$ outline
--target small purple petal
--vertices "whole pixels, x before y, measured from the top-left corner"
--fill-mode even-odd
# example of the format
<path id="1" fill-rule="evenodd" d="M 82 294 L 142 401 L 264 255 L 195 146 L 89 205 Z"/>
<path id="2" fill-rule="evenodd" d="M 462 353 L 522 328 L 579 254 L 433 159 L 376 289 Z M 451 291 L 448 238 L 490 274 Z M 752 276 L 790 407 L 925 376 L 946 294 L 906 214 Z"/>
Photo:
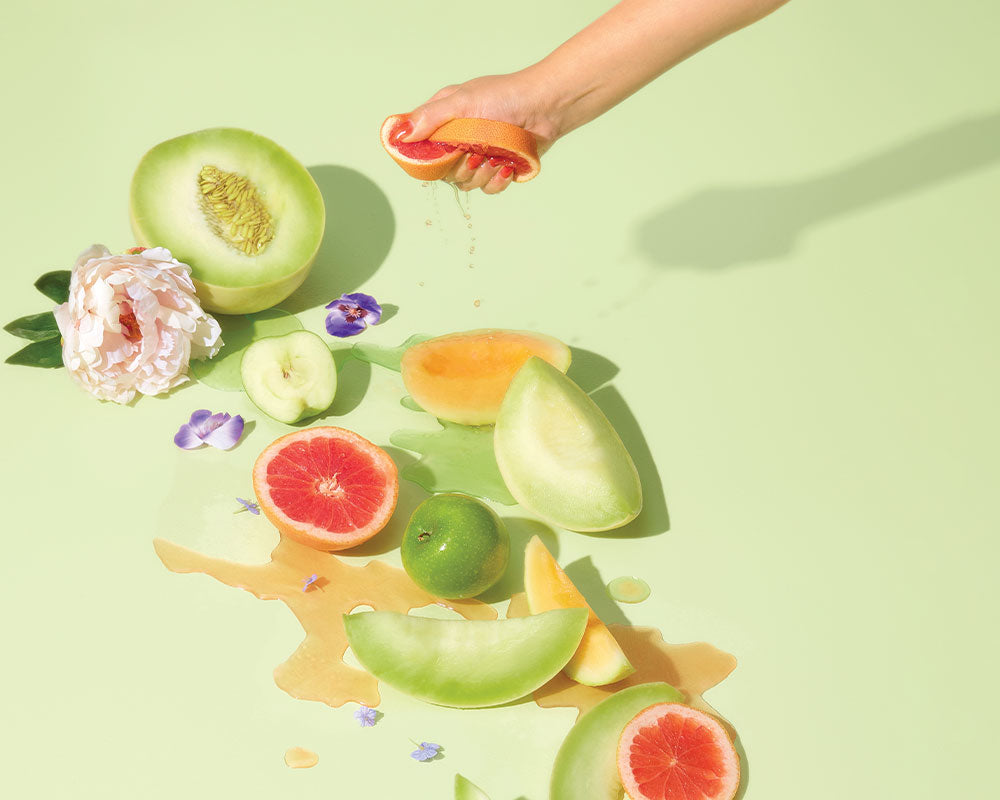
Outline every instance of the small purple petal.
<path id="1" fill-rule="evenodd" d="M 256 515 L 260 515 L 259 505 L 255 502 L 251 502 L 239 497 L 234 498 L 248 511 L 252 514 Z"/>
<path id="2" fill-rule="evenodd" d="M 186 423 L 181 425 L 174 437 L 173 441 L 179 447 L 183 449 L 195 449 L 203 444 L 202 440 L 193 429 L 191 425 Z"/>
<path id="3" fill-rule="evenodd" d="M 357 306 L 374 315 L 376 321 L 381 317 L 382 307 L 372 296 L 358 292 L 360 293 L 345 294 L 339 299 L 343 302 Z"/>
<path id="4" fill-rule="evenodd" d="M 234 446 L 241 438 L 244 428 L 244 419 L 239 415 L 231 417 L 227 413 L 213 416 L 213 421 L 218 417 L 225 417 L 204 439 L 205 443 L 220 449 L 227 450 Z"/>
<path id="5" fill-rule="evenodd" d="M 366 325 L 363 319 L 353 320 L 349 320 L 337 311 L 333 311 L 326 318 L 325 326 L 328 333 L 333 336 L 344 338 L 360 334 L 365 330 Z"/>
<path id="6" fill-rule="evenodd" d="M 211 428 L 206 426 L 206 422 L 211 418 L 212 412 L 206 409 L 201 409 L 193 412 L 188 423 L 199 437 L 202 438 L 210 432 Z"/>

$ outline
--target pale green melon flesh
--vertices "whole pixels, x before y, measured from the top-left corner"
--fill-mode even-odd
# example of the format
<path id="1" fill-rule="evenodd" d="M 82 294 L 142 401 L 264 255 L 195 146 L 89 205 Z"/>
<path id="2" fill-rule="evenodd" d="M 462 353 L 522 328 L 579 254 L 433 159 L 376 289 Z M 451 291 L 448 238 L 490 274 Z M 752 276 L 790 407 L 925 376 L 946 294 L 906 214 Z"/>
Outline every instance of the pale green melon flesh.
<path id="1" fill-rule="evenodd" d="M 358 660 L 374 677 L 415 698 L 439 705 L 464 708 L 487 707 L 514 701 L 538 689 L 558 673 L 577 649 L 586 625 L 587 609 L 556 609 L 520 618 L 488 621 L 432 619 L 385 611 L 363 612 L 344 616 L 344 623 L 351 649 Z"/>
<path id="2" fill-rule="evenodd" d="M 333 356 L 323 339 L 310 331 L 295 331 L 285 335 L 259 339 L 247 348 L 242 358 L 240 368 L 244 389 L 253 403 L 265 413 L 281 422 L 292 423 L 324 411 L 332 404 L 337 389 L 337 371 Z"/>
<path id="3" fill-rule="evenodd" d="M 601 531 L 620 527 L 635 518 L 642 508 L 642 490 L 636 468 L 616 431 L 595 403 L 571 380 L 542 359 L 531 357 L 516 374 L 505 395 L 496 422 L 494 440 L 497 463 L 507 487 L 520 505 L 553 524 L 575 531 Z"/>
<path id="4" fill-rule="evenodd" d="M 621 800 L 624 794 L 617 767 L 617 747 L 621 734 L 625 727 L 638 713 L 652 705 L 663 702 L 683 702 L 683 695 L 667 683 L 651 683 L 631 687 L 611 695 L 589 711 L 575 724 L 560 747 L 554 763 L 550 787 L 550 800 Z"/>
<path id="5" fill-rule="evenodd" d="M 310 174 L 293 156 L 271 140 L 248 131 L 230 128 L 213 128 L 177 137 L 155 146 L 141 159 L 132 181 L 130 201 L 131 224 L 139 245 L 167 247 L 177 259 L 190 265 L 204 307 L 224 313 L 252 313 L 281 301 L 301 284 L 319 248 L 325 223 L 325 211 L 322 196 Z M 199 173 L 206 164 L 249 180 L 271 218 L 275 236 L 257 255 L 247 256 L 213 231 L 200 204 Z"/>
<path id="6" fill-rule="evenodd" d="M 477 786 L 460 774 L 456 774 L 455 779 L 455 800 L 489 800 L 489 797 Z"/>

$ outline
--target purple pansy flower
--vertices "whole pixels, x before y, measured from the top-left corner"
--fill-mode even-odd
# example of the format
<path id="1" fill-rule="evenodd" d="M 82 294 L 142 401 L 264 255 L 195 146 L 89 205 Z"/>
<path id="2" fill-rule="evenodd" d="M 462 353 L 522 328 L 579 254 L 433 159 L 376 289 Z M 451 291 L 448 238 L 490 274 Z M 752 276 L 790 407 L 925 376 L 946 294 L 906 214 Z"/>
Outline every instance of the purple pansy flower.
<path id="1" fill-rule="evenodd" d="M 360 727 L 370 727 L 375 725 L 377 720 L 377 712 L 373 709 L 362 703 L 359 708 L 354 713 L 354 717 L 358 720 Z"/>
<path id="2" fill-rule="evenodd" d="M 302 591 L 305 592 L 315 583 L 319 580 L 318 574 L 313 574 L 303 579 L 303 586 Z"/>
<path id="3" fill-rule="evenodd" d="M 185 449 L 195 449 L 204 443 L 220 449 L 227 450 L 234 446 L 242 436 L 244 428 L 244 419 L 239 415 L 233 416 L 222 412 L 215 414 L 208 410 L 201 409 L 193 412 L 188 423 L 181 425 L 173 441 L 179 447 Z"/>
<path id="4" fill-rule="evenodd" d="M 233 513 L 239 513 L 247 511 L 254 515 L 260 515 L 259 503 L 249 501 L 239 497 L 235 498 L 243 507 Z"/>
<path id="5" fill-rule="evenodd" d="M 418 750 L 411 753 L 411 757 L 419 761 L 424 762 L 434 759 L 439 753 L 441 746 L 437 744 L 425 742 L 421 742 Z"/>
<path id="6" fill-rule="evenodd" d="M 360 292 L 343 295 L 326 306 L 330 311 L 326 318 L 325 324 L 327 332 L 331 335 L 342 338 L 353 336 L 359 334 L 369 325 L 375 325 L 380 321 L 382 313 L 382 307 L 374 298 L 369 295 Z"/>

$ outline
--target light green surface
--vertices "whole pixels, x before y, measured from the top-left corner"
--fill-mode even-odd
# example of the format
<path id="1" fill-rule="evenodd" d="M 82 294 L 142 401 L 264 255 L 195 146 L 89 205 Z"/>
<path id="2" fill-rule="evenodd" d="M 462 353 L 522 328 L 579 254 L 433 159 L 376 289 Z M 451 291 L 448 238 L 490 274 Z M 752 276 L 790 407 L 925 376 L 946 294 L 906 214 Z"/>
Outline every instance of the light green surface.
<path id="1" fill-rule="evenodd" d="M 132 244 L 127 215 L 128 184 L 139 157 L 157 141 L 204 127 L 234 124 L 272 137 L 314 170 L 330 215 L 316 272 L 285 306 L 321 332 L 324 302 L 357 288 L 400 310 L 365 340 L 393 347 L 411 334 L 489 327 L 538 329 L 611 360 L 619 372 L 596 396 L 620 425 L 647 483 L 645 531 L 661 530 L 669 507 L 670 533 L 653 537 L 549 536 L 562 564 L 590 556 L 600 579 L 636 573 L 653 587 L 649 601 L 622 611 L 633 623 L 661 626 L 669 641 L 706 640 L 739 656 L 740 667 L 708 697 L 734 724 L 748 753 L 750 800 L 985 797 L 997 718 L 998 415 L 1000 120 L 996 3 L 799 2 L 693 59 L 546 154 L 541 177 L 495 198 L 472 196 L 470 230 L 447 187 L 422 188 L 384 155 L 376 136 L 381 121 L 455 80 L 516 68 L 545 52 L 603 9 L 603 1 L 458 7 L 451 3 L 217 3 L 15 3 L 4 8 L 0 94 L 0 208 L 5 244 L 1 321 L 46 308 L 30 283 L 98 240 L 117 251 Z M 494 800 L 545 800 L 550 765 L 574 714 L 522 705 L 473 712 L 431 708 L 387 689 L 378 726 L 361 730 L 347 708 L 293 700 L 275 687 L 270 671 L 298 645 L 302 632 L 287 610 L 201 577 L 168 574 L 149 543 L 157 535 L 215 554 L 262 560 L 275 540 L 267 520 L 233 512 L 250 491 L 250 464 L 285 427 L 262 416 L 244 396 L 194 385 L 123 408 L 87 397 L 61 372 L 1 366 L 4 420 L 3 684 L 0 793 L 18 797 L 372 797 L 450 798 L 454 773 L 470 775 Z M 414 426 L 398 374 L 346 361 L 330 421 L 385 445 L 392 430 Z M 179 451 L 170 439 L 194 408 L 241 413 L 256 424 L 234 451 Z M 292 744 L 320 753 L 316 769 L 289 771 L 281 758 Z M 409 758 L 413 740 L 442 743 L 445 758 L 422 765 Z M 423 494 L 405 485 L 398 517 L 404 522 Z M 393 522 L 381 558 L 398 564 Z M 511 523 L 512 542 L 530 537 L 531 523 Z M 4 356 L 19 345 L 3 333 Z"/>

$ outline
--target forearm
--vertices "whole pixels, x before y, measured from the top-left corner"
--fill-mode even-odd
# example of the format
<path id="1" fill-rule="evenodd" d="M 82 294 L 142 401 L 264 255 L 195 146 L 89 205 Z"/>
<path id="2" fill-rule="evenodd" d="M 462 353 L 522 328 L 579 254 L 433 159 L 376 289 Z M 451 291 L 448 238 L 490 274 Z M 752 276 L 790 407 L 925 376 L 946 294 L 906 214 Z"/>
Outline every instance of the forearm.
<path id="1" fill-rule="evenodd" d="M 553 127 L 547 138 L 555 139 L 594 119 L 678 63 L 717 40 L 769 14 L 788 0 L 623 0 L 619 4 L 570 39 L 541 61 L 520 73 L 528 85 L 545 98 L 542 104 L 557 111 L 548 121 Z"/>

